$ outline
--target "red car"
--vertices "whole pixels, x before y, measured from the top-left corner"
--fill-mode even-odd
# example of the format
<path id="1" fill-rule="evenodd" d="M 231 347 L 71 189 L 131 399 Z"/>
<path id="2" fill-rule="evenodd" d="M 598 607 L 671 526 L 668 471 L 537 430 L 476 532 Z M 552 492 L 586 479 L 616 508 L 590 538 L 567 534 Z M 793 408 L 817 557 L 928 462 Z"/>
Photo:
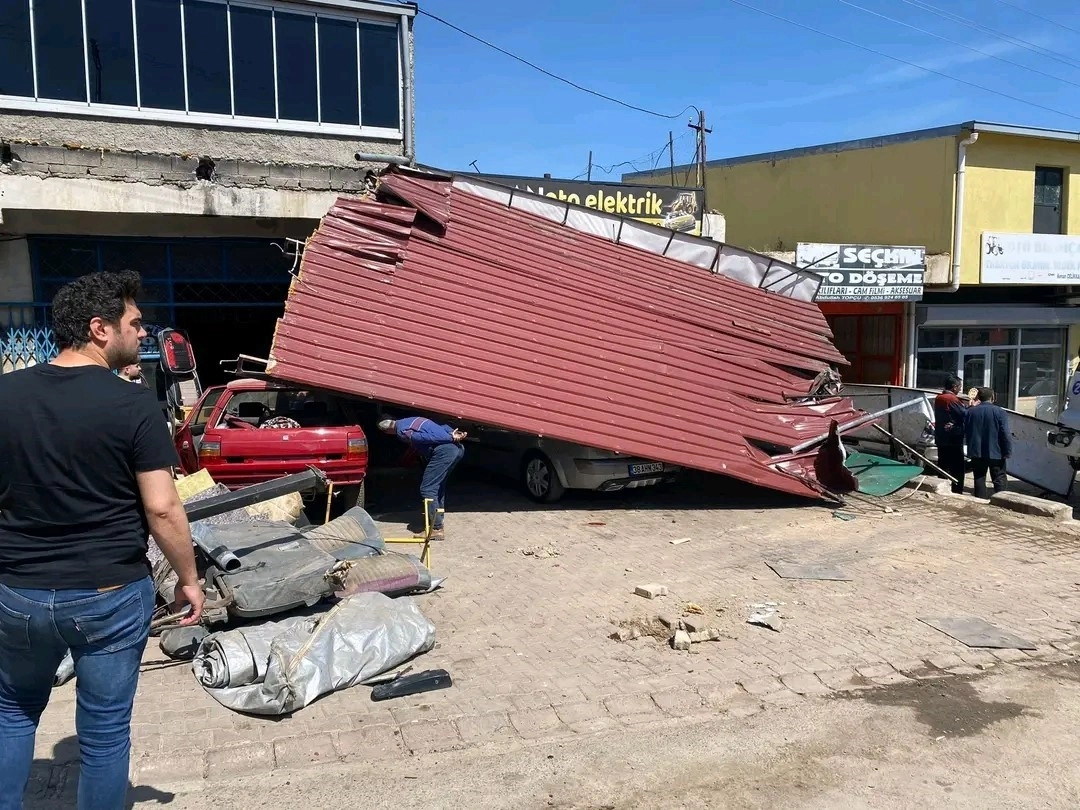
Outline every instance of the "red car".
<path id="1" fill-rule="evenodd" d="M 190 474 L 205 468 L 216 481 L 234 490 L 315 467 L 324 472 L 342 494 L 342 505 L 346 508 L 364 503 L 364 484 L 368 466 L 368 441 L 357 420 L 356 406 L 335 394 L 284 383 L 255 379 L 239 379 L 206 390 L 176 433 L 176 445 L 184 472 Z"/>

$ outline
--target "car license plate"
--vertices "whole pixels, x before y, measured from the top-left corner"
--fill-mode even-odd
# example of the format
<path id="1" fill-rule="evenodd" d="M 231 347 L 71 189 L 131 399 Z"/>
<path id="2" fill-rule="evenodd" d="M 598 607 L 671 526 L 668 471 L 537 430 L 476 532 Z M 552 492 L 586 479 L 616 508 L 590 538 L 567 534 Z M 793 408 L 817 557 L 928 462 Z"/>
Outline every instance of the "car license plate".
<path id="1" fill-rule="evenodd" d="M 663 463 L 644 463 L 629 466 L 629 474 L 632 476 L 660 473 L 665 469 Z"/>

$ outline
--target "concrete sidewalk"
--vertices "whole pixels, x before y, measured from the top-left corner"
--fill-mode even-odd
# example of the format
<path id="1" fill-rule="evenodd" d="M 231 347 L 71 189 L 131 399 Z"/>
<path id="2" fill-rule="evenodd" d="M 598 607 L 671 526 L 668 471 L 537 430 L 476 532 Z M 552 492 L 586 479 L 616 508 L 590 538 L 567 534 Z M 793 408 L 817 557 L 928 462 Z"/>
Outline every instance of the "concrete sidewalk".
<path id="1" fill-rule="evenodd" d="M 417 598 L 438 629 L 438 647 L 415 663 L 417 670 L 444 666 L 455 678 L 453 689 L 374 704 L 366 687 L 330 695 L 292 717 L 270 720 L 240 716 L 222 708 L 198 687 L 187 665 L 166 661 L 153 644 L 146 657 L 133 723 L 133 783 L 156 787 L 241 777 L 325 763 L 390 759 L 496 744 L 513 746 L 726 711 L 739 717 L 795 704 L 809 696 L 952 674 L 972 674 L 1004 662 L 1056 661 L 1071 657 L 1080 619 L 1080 578 L 1075 574 L 1080 540 L 1063 525 L 986 508 L 944 508 L 920 492 L 890 499 L 894 513 L 852 502 L 846 522 L 824 506 L 786 501 L 756 503 L 737 490 L 728 499 L 656 493 L 645 498 L 575 499 L 562 509 L 538 510 L 479 483 L 464 483 L 454 494 L 457 510 L 446 519 L 450 540 L 434 547 L 434 570 L 449 578 L 442 592 Z M 73 686 L 57 688 L 40 728 L 34 795 L 43 799 L 73 790 Z M 921 615 L 974 615 L 1037 643 L 1035 653 L 972 651 L 917 620 Z M 622 624 L 653 628 L 656 615 L 678 616 L 692 602 L 723 636 L 680 653 L 651 636 L 623 643 L 608 638 Z M 777 578 L 764 561 L 779 560 L 839 565 L 851 582 L 794 581 Z M 750 605 L 776 601 L 783 617 L 779 633 L 747 624 Z M 666 584 L 670 595 L 652 600 L 633 595 L 635 585 Z M 385 527 L 400 535 L 400 522 Z"/>

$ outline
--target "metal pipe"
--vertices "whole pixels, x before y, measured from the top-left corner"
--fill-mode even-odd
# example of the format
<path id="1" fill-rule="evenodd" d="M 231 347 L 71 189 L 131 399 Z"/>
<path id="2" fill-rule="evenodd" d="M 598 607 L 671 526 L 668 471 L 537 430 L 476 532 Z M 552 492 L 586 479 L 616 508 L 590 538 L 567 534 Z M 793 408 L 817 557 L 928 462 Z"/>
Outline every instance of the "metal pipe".
<path id="1" fill-rule="evenodd" d="M 952 264 L 950 283 L 948 287 L 942 291 L 953 293 L 959 289 L 961 276 L 961 260 L 963 229 L 967 147 L 975 143 L 979 137 L 979 133 L 973 132 L 958 143 L 954 207 L 953 239 L 951 260 Z"/>
<path id="2" fill-rule="evenodd" d="M 191 523 L 285 495 L 308 489 L 320 490 L 327 486 L 327 478 L 323 472 L 313 467 L 306 471 L 279 478 L 260 484 L 249 486 L 236 491 L 194 502 L 185 505 L 185 513 Z"/>
<path id="3" fill-rule="evenodd" d="M 865 415 L 843 425 L 838 426 L 838 435 L 870 423 L 883 416 L 909 407 L 920 402 L 917 398 L 876 412 Z M 803 442 L 791 448 L 790 453 L 797 454 L 829 438 L 830 432 L 823 434 Z"/>
<path id="4" fill-rule="evenodd" d="M 415 158 L 413 108 L 413 54 L 411 46 L 410 25 L 410 16 L 402 14 L 400 18 L 399 32 L 400 46 L 403 63 L 403 93 L 404 97 L 403 126 L 404 155 L 408 160 L 408 165 L 415 165 Z"/>
<path id="5" fill-rule="evenodd" d="M 905 307 L 906 343 L 906 359 L 904 373 L 904 379 L 906 387 L 915 387 L 917 379 L 917 336 L 916 303 L 907 303 Z"/>
<path id="6" fill-rule="evenodd" d="M 874 428 L 879 431 L 906 450 L 943 475 L 954 483 L 958 483 L 956 479 L 940 467 L 902 441 L 879 425 L 873 425 Z"/>
<path id="7" fill-rule="evenodd" d="M 398 165 L 412 165 L 413 160 L 410 156 L 392 155 L 361 152 L 356 152 L 354 156 L 355 160 L 362 162 L 380 163 Z"/>
<path id="8" fill-rule="evenodd" d="M 193 530 L 192 535 L 193 542 L 217 567 L 226 572 L 232 572 L 240 569 L 243 565 L 239 558 L 228 548 L 223 545 L 212 546 L 206 543 L 202 533 Z"/>

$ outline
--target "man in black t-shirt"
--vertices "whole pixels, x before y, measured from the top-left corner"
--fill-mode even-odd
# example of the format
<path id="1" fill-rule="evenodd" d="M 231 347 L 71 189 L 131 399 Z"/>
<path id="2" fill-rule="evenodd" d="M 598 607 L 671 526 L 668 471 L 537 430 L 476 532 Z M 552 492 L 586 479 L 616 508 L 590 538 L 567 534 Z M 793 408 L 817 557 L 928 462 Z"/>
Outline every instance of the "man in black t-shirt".
<path id="1" fill-rule="evenodd" d="M 0 375 L 0 806 L 19 806 L 31 768 L 37 724 L 49 698 L 53 675 L 68 648 L 72 652 L 77 679 L 76 723 L 81 753 L 78 807 L 108 809 L 125 807 L 130 749 L 130 721 L 142 652 L 146 644 L 155 596 L 146 555 L 149 531 L 180 577 L 175 595 L 177 606 L 191 605 L 185 625 L 199 621 L 203 603 L 187 520 L 172 479 L 177 456 L 152 391 L 117 378 L 111 371 L 138 361 L 139 341 L 145 336 L 136 302 L 140 279 L 135 273 L 95 273 L 64 286 L 53 301 L 53 329 L 62 353 L 51 363 Z"/>

